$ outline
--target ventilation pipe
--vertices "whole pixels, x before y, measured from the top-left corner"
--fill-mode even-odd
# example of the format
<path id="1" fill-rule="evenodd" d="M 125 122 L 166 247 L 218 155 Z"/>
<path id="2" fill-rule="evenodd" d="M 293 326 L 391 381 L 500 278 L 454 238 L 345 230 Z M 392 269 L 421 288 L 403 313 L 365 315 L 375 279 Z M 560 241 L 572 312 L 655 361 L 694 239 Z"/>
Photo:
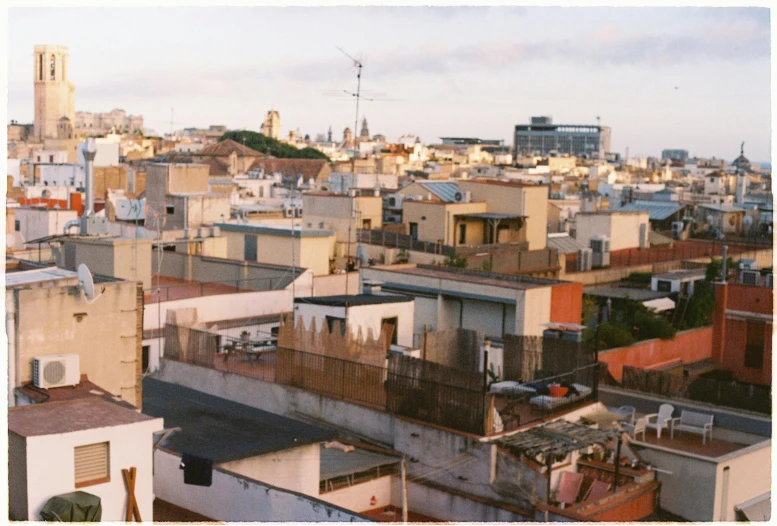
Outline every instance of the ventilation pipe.
<path id="1" fill-rule="evenodd" d="M 87 217 L 93 215 L 94 211 L 94 160 L 97 152 L 93 138 L 89 137 L 86 141 L 85 147 L 83 153 L 85 160 L 85 205 L 82 217 Z"/>

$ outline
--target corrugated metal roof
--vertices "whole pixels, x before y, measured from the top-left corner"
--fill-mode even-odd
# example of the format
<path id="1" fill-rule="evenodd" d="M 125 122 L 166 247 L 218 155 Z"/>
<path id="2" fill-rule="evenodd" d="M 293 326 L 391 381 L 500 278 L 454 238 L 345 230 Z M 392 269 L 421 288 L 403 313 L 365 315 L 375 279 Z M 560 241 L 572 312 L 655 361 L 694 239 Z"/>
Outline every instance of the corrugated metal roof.
<path id="1" fill-rule="evenodd" d="M 739 212 L 742 213 L 745 211 L 743 208 L 733 205 L 719 204 L 703 204 L 705 205 L 700 205 L 700 209 L 701 208 L 709 209 L 725 213 L 735 213 Z"/>
<path id="2" fill-rule="evenodd" d="M 575 253 L 580 249 L 586 248 L 578 241 L 567 234 L 566 235 L 550 234 L 547 239 L 547 247 L 556 249 L 560 253 L 566 254 Z"/>
<path id="3" fill-rule="evenodd" d="M 72 271 L 56 267 L 48 267 L 44 268 L 24 271 L 6 273 L 5 277 L 6 281 L 6 287 L 8 288 L 26 285 L 39 282 L 50 281 L 73 278 L 77 278 L 77 273 Z"/>
<path id="4" fill-rule="evenodd" d="M 460 189 L 457 184 L 445 181 L 447 182 L 424 182 L 420 184 L 424 189 L 432 193 L 445 202 L 457 202 L 455 198 L 456 193 L 463 193 Z"/>
<path id="5" fill-rule="evenodd" d="M 648 233 L 648 242 L 651 247 L 658 246 L 668 246 L 672 244 L 673 240 L 668 237 L 658 233 L 651 230 Z"/>
<path id="6" fill-rule="evenodd" d="M 663 201 L 653 202 L 655 201 L 634 201 L 616 210 L 619 211 L 632 211 L 636 212 L 645 211 L 649 213 L 649 220 L 663 220 L 668 218 L 683 208 L 681 205 L 675 203 Z"/>
<path id="7" fill-rule="evenodd" d="M 392 465 L 400 463 L 402 459 L 394 456 L 378 453 L 357 448 L 349 452 L 344 452 L 335 448 L 328 449 L 322 444 L 320 458 L 320 480 L 322 481 L 345 475 L 349 475 L 362 472 L 379 466 Z"/>

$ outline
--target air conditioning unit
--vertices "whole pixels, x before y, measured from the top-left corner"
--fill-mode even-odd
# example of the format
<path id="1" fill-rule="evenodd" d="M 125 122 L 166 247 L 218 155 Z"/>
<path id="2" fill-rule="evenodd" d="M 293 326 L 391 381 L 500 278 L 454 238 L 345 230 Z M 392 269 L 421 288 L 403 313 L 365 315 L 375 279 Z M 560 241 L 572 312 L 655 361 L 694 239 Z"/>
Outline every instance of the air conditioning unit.
<path id="1" fill-rule="evenodd" d="M 592 250 L 589 248 L 585 248 L 583 249 L 579 249 L 577 255 L 577 271 L 590 271 L 592 268 Z"/>
<path id="2" fill-rule="evenodd" d="M 757 271 L 747 270 L 742 270 L 740 274 L 740 283 L 747 285 L 752 285 L 756 286 L 760 285 L 760 272 L 756 270 Z"/>
<path id="3" fill-rule="evenodd" d="M 685 224 L 683 221 L 673 221 L 672 224 L 672 237 L 675 239 L 680 239 L 684 230 Z"/>
<path id="4" fill-rule="evenodd" d="M 765 280 L 764 286 L 771 289 L 772 287 L 773 289 L 773 283 L 772 274 L 770 273 L 766 275 Z"/>
<path id="5" fill-rule="evenodd" d="M 391 196 L 387 198 L 387 204 L 386 208 L 391 209 L 401 209 L 403 201 L 404 195 L 394 195 L 396 196 Z"/>
<path id="6" fill-rule="evenodd" d="M 457 202 L 466 202 L 466 192 L 458 191 L 456 191 L 454 195 L 454 201 Z"/>
<path id="7" fill-rule="evenodd" d="M 184 228 L 183 233 L 183 239 L 191 239 L 192 236 L 191 231 L 189 228 Z"/>
<path id="8" fill-rule="evenodd" d="M 79 354 L 60 354 L 33 358 L 32 371 L 33 382 L 36 387 L 45 389 L 66 386 L 72 386 L 77 385 L 80 381 Z"/>
<path id="9" fill-rule="evenodd" d="M 610 240 L 605 236 L 594 236 L 590 241 L 592 253 L 592 267 L 606 267 L 610 266 Z"/>
<path id="10" fill-rule="evenodd" d="M 464 202 L 471 202 L 472 197 L 471 196 L 471 192 L 469 191 L 465 191 L 464 194 Z"/>
<path id="11" fill-rule="evenodd" d="M 757 260 L 753 259 L 742 259 L 740 262 L 740 266 L 741 270 L 749 270 L 753 271 L 758 270 Z"/>

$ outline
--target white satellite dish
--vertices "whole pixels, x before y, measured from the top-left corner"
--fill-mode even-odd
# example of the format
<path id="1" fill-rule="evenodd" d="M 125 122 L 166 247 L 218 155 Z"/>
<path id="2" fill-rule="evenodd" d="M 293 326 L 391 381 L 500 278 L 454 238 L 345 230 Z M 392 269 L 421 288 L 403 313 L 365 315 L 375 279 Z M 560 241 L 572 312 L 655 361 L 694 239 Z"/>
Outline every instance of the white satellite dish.
<path id="1" fill-rule="evenodd" d="M 745 226 L 749 227 L 750 226 L 753 224 L 753 220 L 752 216 L 745 216 L 743 220 Z"/>
<path id="2" fill-rule="evenodd" d="M 100 295 L 95 293 L 94 282 L 91 272 L 85 264 L 81 263 L 78 267 L 77 272 L 79 284 L 87 302 L 91 303 L 97 299 Z"/>
<path id="3" fill-rule="evenodd" d="M 706 218 L 707 223 L 712 224 L 714 219 L 712 215 L 708 215 Z"/>

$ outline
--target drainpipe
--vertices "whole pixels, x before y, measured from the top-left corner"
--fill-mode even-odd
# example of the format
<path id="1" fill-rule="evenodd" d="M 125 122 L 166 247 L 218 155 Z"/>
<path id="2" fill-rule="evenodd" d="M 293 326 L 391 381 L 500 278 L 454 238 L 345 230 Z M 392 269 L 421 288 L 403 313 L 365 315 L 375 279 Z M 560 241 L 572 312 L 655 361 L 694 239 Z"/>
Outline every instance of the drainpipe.
<path id="1" fill-rule="evenodd" d="M 727 246 L 723 244 L 722 249 L 722 274 L 721 281 L 722 283 L 726 283 L 727 279 Z"/>
<path id="2" fill-rule="evenodd" d="M 15 305 L 17 296 L 15 290 L 11 299 L 8 295 L 6 298 L 6 310 L 5 323 L 8 340 L 8 355 L 9 361 L 8 374 L 9 372 L 8 385 L 9 389 L 8 394 L 8 406 L 11 407 L 15 406 L 14 393 L 17 378 L 16 371 L 16 348 L 16 312 Z"/>
<path id="3" fill-rule="evenodd" d="M 93 163 L 97 152 L 93 138 L 90 137 L 86 139 L 85 149 L 83 150 L 83 154 L 85 161 L 85 200 L 86 200 L 83 217 L 88 217 L 94 213 L 94 165 Z"/>

